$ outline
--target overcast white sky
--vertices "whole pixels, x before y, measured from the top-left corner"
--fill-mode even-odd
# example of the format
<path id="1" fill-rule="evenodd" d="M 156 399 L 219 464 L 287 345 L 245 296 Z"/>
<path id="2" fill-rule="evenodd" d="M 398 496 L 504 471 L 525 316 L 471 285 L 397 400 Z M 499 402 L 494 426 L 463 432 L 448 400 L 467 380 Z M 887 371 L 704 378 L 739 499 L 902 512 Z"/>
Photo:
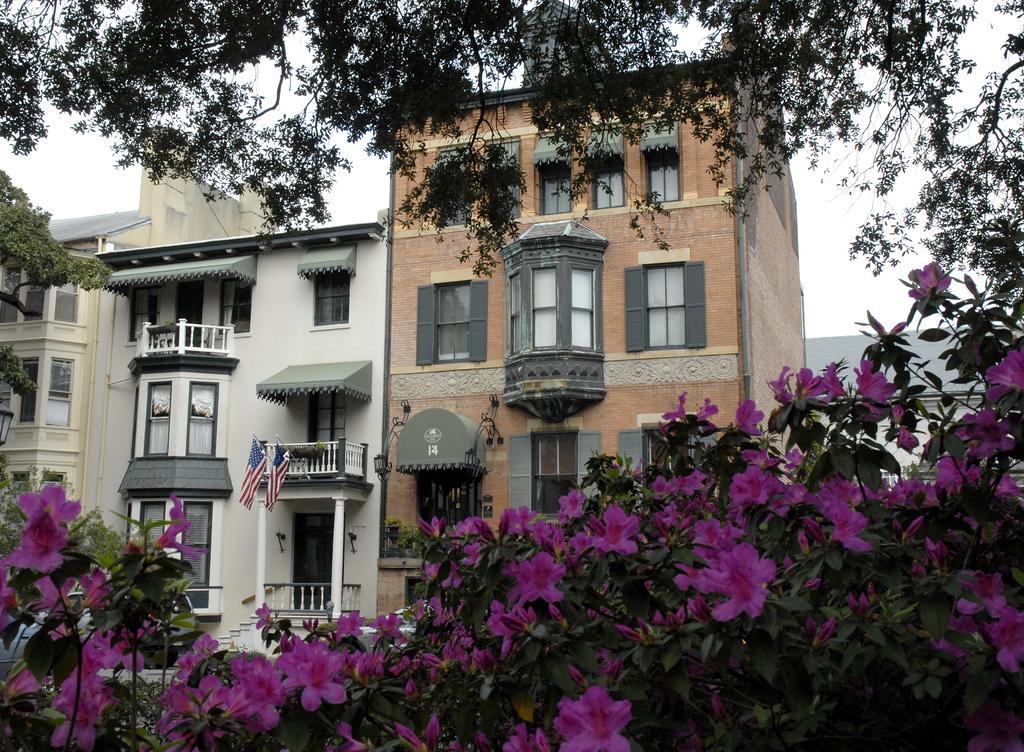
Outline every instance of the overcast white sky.
<path id="1" fill-rule="evenodd" d="M 797 159 L 792 166 L 798 203 L 801 268 L 807 337 L 856 333 L 856 322 L 865 320 L 864 314 L 869 308 L 879 320 L 890 326 L 905 316 L 908 309 L 906 290 L 899 282 L 910 270 L 927 262 L 924 256 L 908 259 L 876 278 L 864 268 L 863 262 L 849 260 L 848 247 L 860 224 L 868 215 L 872 206 L 868 200 L 855 201 L 837 188 L 835 178 L 820 170 L 812 171 L 805 159 Z M 28 157 L 13 156 L 6 144 L 0 141 L 0 167 L 39 204 L 58 218 L 136 209 L 141 175 L 140 168 L 116 169 L 109 145 L 98 135 L 73 133 L 70 119 L 55 115 L 50 118 L 50 137 Z M 333 224 L 371 221 L 388 202 L 387 163 L 366 156 L 355 144 L 343 146 L 354 165 L 352 173 L 340 173 L 329 200 Z M 964 48 L 994 67 L 1005 32 L 993 28 L 991 12 L 983 11 Z M 833 162 L 847 158 L 847 150 L 839 149 L 831 156 Z M 910 184 L 896 200 L 909 199 L 914 193 Z M 975 85 L 965 85 L 966 91 L 976 90 Z"/>

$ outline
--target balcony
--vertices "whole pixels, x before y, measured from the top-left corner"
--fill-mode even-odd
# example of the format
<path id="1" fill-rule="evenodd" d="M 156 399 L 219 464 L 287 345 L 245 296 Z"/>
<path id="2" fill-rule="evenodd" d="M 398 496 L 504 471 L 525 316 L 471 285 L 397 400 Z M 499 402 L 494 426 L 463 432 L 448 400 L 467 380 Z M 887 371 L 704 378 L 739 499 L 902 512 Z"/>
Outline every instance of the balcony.
<path id="1" fill-rule="evenodd" d="M 233 348 L 234 325 L 225 326 L 189 323 L 184 319 L 179 319 L 177 323 L 166 325 L 154 325 L 145 322 L 137 341 L 137 357 L 164 356 L 203 355 L 231 357 Z"/>
<path id="2" fill-rule="evenodd" d="M 331 582 L 293 582 L 291 583 L 266 583 L 267 602 L 275 615 L 286 614 L 311 615 L 317 614 L 330 616 L 334 606 L 331 595 Z M 344 613 L 349 612 L 359 612 L 361 586 L 357 584 L 347 584 L 342 586 L 340 611 Z"/>
<path id="3" fill-rule="evenodd" d="M 282 445 L 290 456 L 290 462 L 285 478 L 314 479 L 335 479 L 339 478 L 365 480 L 368 445 L 339 439 L 331 442 L 318 442 L 286 443 Z M 272 446 L 268 445 L 268 457 L 273 458 Z"/>

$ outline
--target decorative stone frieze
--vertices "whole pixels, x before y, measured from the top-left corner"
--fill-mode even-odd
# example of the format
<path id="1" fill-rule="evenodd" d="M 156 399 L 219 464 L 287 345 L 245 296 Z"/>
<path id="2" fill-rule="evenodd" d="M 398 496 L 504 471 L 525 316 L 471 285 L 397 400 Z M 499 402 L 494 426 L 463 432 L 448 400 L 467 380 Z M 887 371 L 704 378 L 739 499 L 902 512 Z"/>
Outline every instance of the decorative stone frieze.
<path id="1" fill-rule="evenodd" d="M 710 355 L 613 361 L 607 361 L 604 365 L 604 377 L 606 385 L 639 385 L 720 381 L 735 379 L 738 375 L 737 355 L 732 354 L 727 355 Z"/>
<path id="2" fill-rule="evenodd" d="M 391 377 L 391 398 L 396 400 L 422 398 L 460 396 L 474 394 L 492 394 L 501 392 L 505 384 L 504 368 L 483 368 L 477 369 L 426 372 L 409 374 L 396 374 Z"/>

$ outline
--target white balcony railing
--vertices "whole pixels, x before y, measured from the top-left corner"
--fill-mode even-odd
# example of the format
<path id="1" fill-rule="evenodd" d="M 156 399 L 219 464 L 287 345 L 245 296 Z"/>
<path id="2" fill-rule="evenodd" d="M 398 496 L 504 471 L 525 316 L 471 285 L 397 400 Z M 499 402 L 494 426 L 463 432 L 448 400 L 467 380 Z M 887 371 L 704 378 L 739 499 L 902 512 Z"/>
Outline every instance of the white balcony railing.
<path id="1" fill-rule="evenodd" d="M 334 606 L 330 583 L 293 582 L 295 583 L 267 583 L 267 603 L 275 613 L 302 612 L 309 612 L 330 614 Z M 342 586 L 341 603 L 341 612 L 359 612 L 359 604 L 361 585 L 347 584 Z"/>
<path id="2" fill-rule="evenodd" d="M 343 440 L 327 442 L 284 443 L 284 448 L 290 453 L 290 462 L 286 477 L 310 478 L 317 477 L 334 477 L 345 476 L 355 478 L 365 478 L 366 445 Z M 272 449 L 268 444 L 268 456 L 273 457 Z M 344 447 L 339 452 L 339 446 Z"/>
<path id="3" fill-rule="evenodd" d="M 184 319 L 179 319 L 176 324 L 158 325 L 144 323 L 137 341 L 137 356 L 142 357 L 158 355 L 206 354 L 228 356 L 232 355 L 234 326 L 229 324 L 225 326 L 189 323 Z"/>

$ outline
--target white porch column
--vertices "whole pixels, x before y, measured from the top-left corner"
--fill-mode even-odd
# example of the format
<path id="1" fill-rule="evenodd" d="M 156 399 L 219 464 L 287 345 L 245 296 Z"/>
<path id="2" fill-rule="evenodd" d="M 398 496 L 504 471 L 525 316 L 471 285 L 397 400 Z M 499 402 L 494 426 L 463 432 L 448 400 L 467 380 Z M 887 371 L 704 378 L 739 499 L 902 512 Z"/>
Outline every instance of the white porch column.
<path id="1" fill-rule="evenodd" d="M 265 586 L 266 576 L 267 542 L 267 511 L 264 504 L 257 500 L 258 510 L 258 518 L 256 554 L 257 559 L 256 566 L 256 578 L 255 603 L 253 610 L 261 607 L 266 596 L 266 590 Z"/>
<path id="2" fill-rule="evenodd" d="M 337 618 L 341 615 L 344 579 L 345 514 L 345 499 L 336 497 L 335 502 L 334 523 L 332 545 L 331 594 L 333 603 L 332 618 Z"/>

